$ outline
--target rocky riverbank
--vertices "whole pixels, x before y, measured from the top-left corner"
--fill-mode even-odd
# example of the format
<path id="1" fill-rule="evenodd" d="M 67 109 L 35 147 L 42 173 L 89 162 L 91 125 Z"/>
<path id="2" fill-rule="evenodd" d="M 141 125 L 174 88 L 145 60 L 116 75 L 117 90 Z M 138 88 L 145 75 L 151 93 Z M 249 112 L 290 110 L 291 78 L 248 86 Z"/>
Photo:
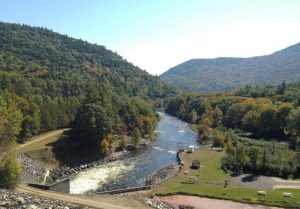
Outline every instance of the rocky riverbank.
<path id="1" fill-rule="evenodd" d="M 46 182 L 48 183 L 52 183 L 58 180 L 66 178 L 83 170 L 101 165 L 102 164 L 114 161 L 124 156 L 130 152 L 126 150 L 125 150 L 118 152 L 114 152 L 103 159 L 90 163 L 78 165 L 73 167 L 65 166 L 53 169 L 49 171 L 49 175 Z"/>
<path id="2" fill-rule="evenodd" d="M 42 183 L 47 170 L 45 165 L 44 164 L 30 158 L 24 154 L 20 154 L 16 157 L 21 161 L 22 170 L 20 178 L 20 181 L 23 183 Z"/>
<path id="3" fill-rule="evenodd" d="M 69 203 L 56 200 L 49 199 L 43 198 L 36 196 L 28 195 L 23 193 L 19 193 L 11 190 L 1 189 L 0 190 L 0 209 L 7 209 L 11 208 L 16 209 L 88 209 L 88 207 L 85 207 Z"/>
<path id="4" fill-rule="evenodd" d="M 180 171 L 181 166 L 176 164 L 172 164 L 163 168 L 151 175 L 146 178 L 144 184 L 146 186 L 155 186 L 163 182 L 164 181 L 169 179 L 173 177 L 179 173 Z"/>

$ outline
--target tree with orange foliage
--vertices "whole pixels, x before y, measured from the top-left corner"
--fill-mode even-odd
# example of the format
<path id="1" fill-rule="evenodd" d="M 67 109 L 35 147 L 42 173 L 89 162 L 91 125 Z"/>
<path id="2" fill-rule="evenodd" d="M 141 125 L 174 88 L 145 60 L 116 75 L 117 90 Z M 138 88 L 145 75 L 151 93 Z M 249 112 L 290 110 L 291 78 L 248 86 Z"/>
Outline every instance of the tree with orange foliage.
<path id="1" fill-rule="evenodd" d="M 108 135 L 102 140 L 101 145 L 102 154 L 104 155 L 108 155 L 109 151 L 110 153 L 111 147 L 111 142 L 110 144 L 111 140 L 111 135 Z"/>

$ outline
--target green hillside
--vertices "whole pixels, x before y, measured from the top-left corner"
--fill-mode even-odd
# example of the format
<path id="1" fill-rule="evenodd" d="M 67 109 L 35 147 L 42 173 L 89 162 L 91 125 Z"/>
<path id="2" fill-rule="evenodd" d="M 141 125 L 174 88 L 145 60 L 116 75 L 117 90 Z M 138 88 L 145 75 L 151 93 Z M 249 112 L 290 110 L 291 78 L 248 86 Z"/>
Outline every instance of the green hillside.
<path id="1" fill-rule="evenodd" d="M 273 84 L 278 84 L 284 82 L 296 82 L 300 80 L 300 43 L 297 44 L 267 56 L 260 56 L 248 58 L 225 58 L 225 57 L 213 59 L 193 59 L 178 65 L 170 69 L 160 76 L 166 82 L 180 88 L 198 92 L 221 92 L 234 90 L 247 85 L 254 85 L 263 86 Z"/>
<path id="2" fill-rule="evenodd" d="M 155 99 L 167 96 L 174 91 L 161 82 L 159 78 L 151 75 L 128 62 L 119 55 L 101 46 L 59 34 L 47 29 L 15 24 L 0 23 L 0 145 L 0 149 L 16 139 L 21 141 L 43 132 L 67 126 L 73 126 L 76 137 L 80 139 L 84 136 L 89 136 L 94 145 L 99 145 L 105 137 L 115 134 L 129 134 L 136 128 L 144 135 L 150 134 L 156 124 L 157 118 L 154 107 Z"/>

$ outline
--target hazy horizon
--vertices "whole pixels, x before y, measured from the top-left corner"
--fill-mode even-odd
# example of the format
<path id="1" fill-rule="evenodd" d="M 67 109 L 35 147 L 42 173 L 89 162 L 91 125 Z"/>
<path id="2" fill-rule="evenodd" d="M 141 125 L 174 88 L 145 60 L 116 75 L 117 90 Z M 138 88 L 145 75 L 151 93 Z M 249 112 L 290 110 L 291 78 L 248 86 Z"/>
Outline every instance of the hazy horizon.
<path id="1" fill-rule="evenodd" d="M 300 2 L 295 0 L 237 1 L 232 0 L 216 1 L 185 1 L 177 0 L 155 1 L 117 0 L 112 2 L 102 1 L 91 1 L 87 2 L 75 1 L 47 1 L 30 0 L 22 3 L 16 0 L 3 0 L 0 10 L 0 21 L 5 22 L 25 24 L 33 26 L 45 27 L 59 33 L 102 45 L 116 52 L 129 61 L 150 73 L 159 75 L 170 68 L 190 59 L 203 58 L 232 57 L 250 57 L 270 54 L 299 42 L 300 28 Z"/>

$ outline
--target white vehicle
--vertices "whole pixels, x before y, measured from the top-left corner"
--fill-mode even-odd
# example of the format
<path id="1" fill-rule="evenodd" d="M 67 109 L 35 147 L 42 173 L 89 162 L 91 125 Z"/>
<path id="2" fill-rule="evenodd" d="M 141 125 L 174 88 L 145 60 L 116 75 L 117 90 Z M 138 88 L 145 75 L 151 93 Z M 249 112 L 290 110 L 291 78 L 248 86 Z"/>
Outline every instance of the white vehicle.
<path id="1" fill-rule="evenodd" d="M 187 150 L 188 153 L 190 153 L 194 152 L 194 146 L 189 146 Z"/>

